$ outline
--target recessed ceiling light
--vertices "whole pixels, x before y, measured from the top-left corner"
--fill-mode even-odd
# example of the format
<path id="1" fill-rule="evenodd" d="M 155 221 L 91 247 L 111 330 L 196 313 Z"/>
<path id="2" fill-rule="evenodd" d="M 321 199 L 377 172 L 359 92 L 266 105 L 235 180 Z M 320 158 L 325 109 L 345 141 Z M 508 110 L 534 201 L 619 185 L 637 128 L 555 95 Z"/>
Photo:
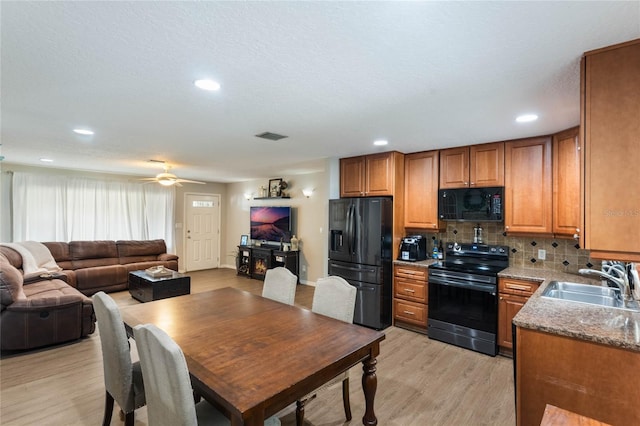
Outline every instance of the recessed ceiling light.
<path id="1" fill-rule="evenodd" d="M 376 146 L 384 146 L 388 144 L 388 141 L 386 140 L 377 140 L 372 143 Z"/>
<path id="2" fill-rule="evenodd" d="M 523 114 L 525 115 L 521 115 L 516 118 L 516 121 L 520 123 L 530 122 L 534 121 L 538 119 L 538 116 L 535 114 Z"/>
<path id="3" fill-rule="evenodd" d="M 214 91 L 216 91 L 220 89 L 220 84 L 215 81 L 208 79 L 201 79 L 194 82 L 195 86 L 203 90 Z"/>
<path id="4" fill-rule="evenodd" d="M 84 135 L 94 135 L 94 132 L 90 130 L 86 129 L 76 128 L 72 130 L 77 134 Z"/>
<path id="5" fill-rule="evenodd" d="M 48 158 L 40 158 L 41 163 L 42 162 L 46 162 L 49 163 L 53 162 L 53 160 Z"/>

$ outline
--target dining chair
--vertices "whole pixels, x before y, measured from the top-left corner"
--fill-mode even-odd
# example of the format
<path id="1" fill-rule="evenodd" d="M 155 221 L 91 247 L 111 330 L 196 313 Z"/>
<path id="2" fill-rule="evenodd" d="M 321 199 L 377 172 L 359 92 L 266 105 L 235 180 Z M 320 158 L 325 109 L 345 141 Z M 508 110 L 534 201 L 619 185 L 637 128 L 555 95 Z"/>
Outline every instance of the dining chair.
<path id="1" fill-rule="evenodd" d="M 297 282 L 297 276 L 287 269 L 283 267 L 277 267 L 272 269 L 268 269 L 266 272 L 263 288 L 262 296 L 276 301 L 290 305 L 294 305 Z"/>
<path id="2" fill-rule="evenodd" d="M 176 342 L 162 330 L 153 324 L 134 326 L 134 333 L 146 386 L 148 422 L 150 426 L 199 425 L 231 425 L 230 420 L 214 407 L 206 401 L 194 402 L 189 372 L 183 352 Z M 280 426 L 280 420 L 276 417 L 271 417 L 265 420 L 264 424 L 270 426 Z"/>
<path id="3" fill-rule="evenodd" d="M 341 277 L 333 276 L 317 279 L 312 304 L 312 312 L 316 313 L 349 323 L 353 323 L 357 289 Z M 304 410 L 307 402 L 315 398 L 318 393 L 333 386 L 338 383 L 342 382 L 343 403 L 346 420 L 349 421 L 352 419 L 349 396 L 349 372 L 345 371 L 309 394 L 298 400 L 296 404 L 296 426 L 302 426 L 304 422 Z"/>
<path id="4" fill-rule="evenodd" d="M 115 400 L 124 414 L 125 426 L 134 425 L 134 413 L 136 409 L 145 405 L 145 396 L 143 378 L 139 362 L 132 362 L 130 352 L 130 346 L 117 304 L 112 298 L 103 292 L 98 292 L 92 296 L 94 310 L 96 315 L 99 331 L 102 350 L 104 378 L 106 393 L 103 426 L 110 425 Z"/>

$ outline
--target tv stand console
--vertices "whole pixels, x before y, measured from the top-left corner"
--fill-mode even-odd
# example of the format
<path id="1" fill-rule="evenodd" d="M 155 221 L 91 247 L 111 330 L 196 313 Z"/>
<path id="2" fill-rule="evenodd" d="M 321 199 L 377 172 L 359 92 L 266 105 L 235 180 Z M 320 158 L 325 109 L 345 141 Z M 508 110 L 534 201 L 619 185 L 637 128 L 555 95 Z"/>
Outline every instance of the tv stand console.
<path id="1" fill-rule="evenodd" d="M 283 251 L 274 246 L 255 246 L 238 246 L 239 252 L 238 275 L 244 275 L 250 278 L 264 280 L 267 270 L 281 266 L 286 268 L 299 277 L 299 251 Z"/>

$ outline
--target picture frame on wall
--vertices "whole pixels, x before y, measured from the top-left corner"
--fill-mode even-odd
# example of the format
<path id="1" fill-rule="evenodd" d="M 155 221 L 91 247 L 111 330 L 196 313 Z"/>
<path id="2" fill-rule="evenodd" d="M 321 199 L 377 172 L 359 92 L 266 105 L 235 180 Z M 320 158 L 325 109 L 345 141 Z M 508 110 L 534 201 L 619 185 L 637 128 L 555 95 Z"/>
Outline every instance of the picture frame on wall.
<path id="1" fill-rule="evenodd" d="M 269 182 L 269 196 L 272 197 L 279 197 L 281 194 L 281 188 L 282 178 L 278 178 L 276 179 L 270 179 Z"/>
<path id="2" fill-rule="evenodd" d="M 248 235 L 241 235 L 240 245 L 243 246 L 247 246 L 248 244 Z"/>

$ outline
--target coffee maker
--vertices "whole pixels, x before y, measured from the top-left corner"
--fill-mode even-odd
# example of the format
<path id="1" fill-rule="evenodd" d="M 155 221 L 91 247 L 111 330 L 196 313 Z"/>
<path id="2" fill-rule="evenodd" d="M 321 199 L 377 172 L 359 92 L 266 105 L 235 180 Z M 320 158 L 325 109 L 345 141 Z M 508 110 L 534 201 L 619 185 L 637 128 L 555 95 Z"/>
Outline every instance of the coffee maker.
<path id="1" fill-rule="evenodd" d="M 413 236 L 407 236 L 402 239 L 399 252 L 399 260 L 410 261 L 418 261 L 427 259 L 426 250 L 426 238 L 420 235 L 415 235 Z"/>

